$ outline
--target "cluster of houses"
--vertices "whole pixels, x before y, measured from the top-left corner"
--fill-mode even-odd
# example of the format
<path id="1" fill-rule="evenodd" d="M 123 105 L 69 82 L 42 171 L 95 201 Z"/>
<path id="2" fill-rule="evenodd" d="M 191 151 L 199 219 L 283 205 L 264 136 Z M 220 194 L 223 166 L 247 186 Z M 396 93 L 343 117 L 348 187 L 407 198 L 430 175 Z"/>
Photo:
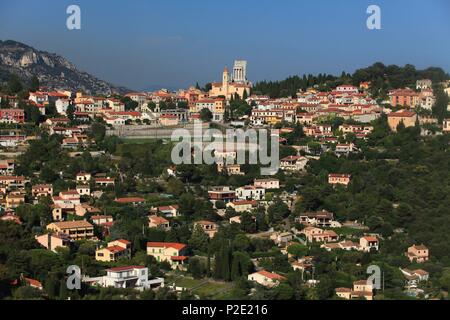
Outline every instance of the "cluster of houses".
<path id="1" fill-rule="evenodd" d="M 392 90 L 389 93 L 389 100 L 390 104 L 394 107 L 398 106 L 410 108 L 415 108 L 419 107 L 426 110 L 431 110 L 436 100 L 432 87 L 432 81 L 428 79 L 416 80 L 416 90 L 409 88 L 404 88 Z"/>
<path id="2" fill-rule="evenodd" d="M 297 93 L 297 97 L 274 99 L 264 96 L 249 95 L 251 86 L 245 75 L 246 63 L 239 61 L 235 66 L 233 76 L 224 69 L 222 82 L 213 83 L 208 93 L 196 88 L 171 92 L 164 90 L 151 93 L 130 93 L 124 96 L 137 104 L 135 110 L 127 110 L 124 101 L 113 97 L 98 97 L 64 91 L 42 91 L 30 92 L 29 101 L 44 115 L 49 104 L 54 104 L 60 117 L 48 118 L 41 126 L 50 133 L 62 136 L 62 148 L 72 151 L 89 147 L 92 143 L 87 134 L 90 119 L 101 116 L 108 125 L 117 126 L 139 123 L 153 124 L 157 126 L 174 126 L 199 119 L 201 111 L 207 108 L 211 113 L 213 122 L 223 122 L 226 108 L 232 98 L 238 96 L 246 100 L 253 108 L 250 115 L 242 118 L 251 126 L 272 126 L 282 123 L 303 125 L 305 135 L 316 139 L 323 150 L 332 143 L 337 157 L 359 151 L 353 143 L 340 143 L 330 124 L 324 124 L 324 119 L 338 116 L 359 124 L 341 124 L 337 129 L 342 136 L 351 135 L 364 140 L 374 129 L 369 122 L 388 112 L 388 124 L 394 132 L 401 122 L 407 127 L 427 120 L 418 116 L 414 108 L 430 109 L 435 102 L 430 80 L 417 81 L 416 91 L 408 88 L 390 91 L 390 106 L 405 108 L 396 112 L 382 107 L 367 93 L 371 83 L 364 82 L 358 87 L 351 85 L 341 85 L 329 92 L 321 92 L 315 89 Z M 132 259 L 132 243 L 127 239 L 117 239 L 104 243 L 95 235 L 94 228 L 101 230 L 103 238 L 109 235 L 115 218 L 88 204 L 91 198 L 100 198 L 105 191 L 114 189 L 117 180 L 104 173 L 94 175 L 88 172 L 80 172 L 73 177 L 75 188 L 54 193 L 52 184 L 32 184 L 30 200 L 24 187 L 31 182 L 27 177 L 15 175 L 15 161 L 11 159 L 0 160 L 0 207 L 5 210 L 0 216 L 1 220 L 22 224 L 14 209 L 27 202 L 37 203 L 40 197 L 49 197 L 52 201 L 52 220 L 35 239 L 42 247 L 55 252 L 60 248 L 70 248 L 77 240 L 89 240 L 97 243 L 94 259 L 105 264 Z M 343 227 L 331 211 L 302 212 L 294 221 L 303 227 L 268 232 L 268 237 L 287 255 L 294 270 L 309 271 L 314 268 L 314 256 L 294 257 L 288 254 L 288 247 L 296 243 L 317 243 L 325 250 L 352 250 L 370 253 L 380 250 L 380 236 L 376 234 L 365 234 L 359 237 L 342 237 L 333 229 Z M 233 188 L 229 186 L 214 186 L 207 190 L 208 198 L 222 218 L 229 214 L 223 223 L 242 224 L 242 214 L 260 207 L 267 208 L 271 203 L 265 195 L 277 193 L 291 209 L 295 199 L 295 194 L 280 194 L 282 186 L 277 178 L 256 179 L 250 184 Z M 99 277 L 83 276 L 83 282 L 106 287 L 148 289 L 164 285 L 164 278 L 152 278 L 147 267 L 133 265 L 106 269 L 106 275 Z M 147 242 L 146 253 L 157 261 L 168 264 L 173 270 L 186 270 L 189 259 L 187 244 L 171 242 Z M 169 205 L 153 207 L 147 212 L 148 227 L 168 231 L 174 227 L 173 220 L 180 216 L 178 204 L 174 203 Z M 280 159 L 280 169 L 289 174 L 306 171 L 309 160 L 316 157 L 299 152 L 314 153 L 306 146 L 293 146 L 299 153 Z M 335 288 L 336 295 L 345 299 L 365 298 L 372 301 L 375 287 L 364 279 L 353 283 L 353 288 Z M 259 268 L 255 262 L 256 272 L 248 275 L 248 280 L 270 288 L 287 279 L 282 275 Z M 12 108 L 0 109 L 0 123 L 25 123 L 24 110 L 18 109 L 16 97 L 7 97 Z M 423 244 L 410 246 L 405 254 L 411 263 L 426 263 L 429 258 L 429 249 Z M 408 288 L 416 288 L 419 282 L 428 280 L 428 273 L 421 269 L 401 269 Z M 222 224 L 207 219 L 193 222 L 191 232 L 200 229 L 210 238 L 214 238 Z M 352 177 L 349 172 L 333 172 L 328 174 L 328 184 L 338 188 L 351 185 Z M 10 134 L 0 134 L 0 147 L 16 146 L 28 138 L 21 133 L 11 129 Z M 239 164 L 217 161 L 217 171 L 233 175 L 245 175 Z M 145 198 L 130 196 L 115 199 L 115 203 L 139 206 L 146 202 Z M 214 150 L 216 159 L 236 159 L 236 150 Z M 42 285 L 36 280 L 22 277 L 21 281 L 42 289 Z M 72 126 L 68 116 L 71 105 L 74 109 L 73 116 L 80 124 Z M 443 122 L 443 131 L 450 132 L 450 118 Z M 169 175 L 176 176 L 176 166 L 167 169 Z M 283 127 L 280 133 L 290 133 L 295 129 Z M 313 285 L 318 282 L 313 279 L 308 283 Z"/>
<path id="3" fill-rule="evenodd" d="M 271 99 L 267 96 L 252 96 L 247 99 L 251 104 L 255 106 L 249 119 L 251 124 L 255 126 L 268 125 L 274 125 L 281 122 L 294 123 L 300 123 L 305 126 L 310 134 L 316 134 L 327 135 L 327 130 L 319 130 L 316 125 L 320 122 L 319 120 L 332 116 L 337 116 L 347 119 L 351 119 L 363 123 L 367 123 L 378 118 L 381 114 L 383 110 L 370 96 L 365 89 L 361 86 L 359 88 L 352 85 L 341 85 L 329 92 L 322 92 L 312 88 L 309 89 L 305 92 L 302 91 L 298 92 L 296 97 L 275 99 Z"/>
<path id="4" fill-rule="evenodd" d="M 362 123 L 368 123 L 376 119 L 383 113 L 389 113 L 391 129 L 395 130 L 398 122 L 403 121 L 406 127 L 417 120 L 416 107 L 430 111 L 436 100 L 433 92 L 431 79 L 418 80 L 415 89 L 405 88 L 390 91 L 388 105 L 405 108 L 402 112 L 396 113 L 379 105 L 369 94 L 370 82 L 361 82 L 359 87 L 347 84 L 337 86 L 334 90 L 326 92 L 311 88 L 306 91 L 299 91 L 295 97 L 272 99 L 267 96 L 250 95 L 251 83 L 241 77 L 237 83 L 234 75 L 230 76 L 227 69 L 224 69 L 222 82 L 215 83 L 209 92 L 193 87 L 172 92 L 164 89 L 154 92 L 130 92 L 123 97 L 135 102 L 133 110 L 127 110 L 124 101 L 115 97 L 103 97 L 86 95 L 80 92 L 72 92 L 64 90 L 30 92 L 28 101 L 44 115 L 49 104 L 54 104 L 57 112 L 66 117 L 70 106 L 74 107 L 73 118 L 81 121 L 96 117 L 102 117 L 108 125 L 117 126 L 135 123 L 152 124 L 156 126 L 173 126 L 198 120 L 203 109 L 208 109 L 212 115 L 211 122 L 223 122 L 226 108 L 231 100 L 236 94 L 252 106 L 251 114 L 241 118 L 253 126 L 272 126 L 282 122 L 291 124 L 300 123 L 304 126 L 306 135 L 318 138 L 333 137 L 330 125 L 323 125 L 321 120 L 333 117 L 340 117 Z M 21 123 L 25 121 L 24 111 L 15 107 L 10 109 L 0 109 L 0 122 Z M 363 128 L 352 132 L 362 138 L 370 132 Z M 17 106 L 17 98 L 4 96 L 12 106 Z"/>

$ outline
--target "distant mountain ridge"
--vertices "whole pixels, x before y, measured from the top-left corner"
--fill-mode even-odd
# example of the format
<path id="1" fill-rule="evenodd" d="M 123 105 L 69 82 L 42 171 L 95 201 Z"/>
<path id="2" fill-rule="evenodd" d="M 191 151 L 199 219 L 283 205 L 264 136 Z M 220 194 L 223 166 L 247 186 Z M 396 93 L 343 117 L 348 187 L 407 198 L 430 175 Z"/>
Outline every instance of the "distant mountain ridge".
<path id="1" fill-rule="evenodd" d="M 88 94 L 101 94 L 108 95 L 114 92 L 121 94 L 132 91 L 124 87 L 116 86 L 95 77 L 86 72 L 78 70 L 73 64 L 63 57 L 56 54 L 38 50 L 25 44 L 12 40 L 0 41 L 0 83 L 5 83 L 9 78 L 11 74 L 16 74 L 24 83 L 28 83 L 35 74 L 39 79 L 41 85 L 53 89 L 67 89 L 72 91 L 76 91 L 80 90 Z"/>

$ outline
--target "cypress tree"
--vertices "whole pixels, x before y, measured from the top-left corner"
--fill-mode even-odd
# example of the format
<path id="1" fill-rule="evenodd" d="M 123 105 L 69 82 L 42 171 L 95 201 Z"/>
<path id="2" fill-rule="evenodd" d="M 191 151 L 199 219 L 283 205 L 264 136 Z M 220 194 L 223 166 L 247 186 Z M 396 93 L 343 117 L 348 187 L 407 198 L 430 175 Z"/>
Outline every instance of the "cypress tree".
<path id="1" fill-rule="evenodd" d="M 66 300 L 68 298 L 68 294 L 66 282 L 64 278 L 60 281 L 59 295 L 59 299 L 62 300 Z"/>
<path id="2" fill-rule="evenodd" d="M 239 255 L 235 254 L 233 256 L 233 260 L 231 270 L 231 278 L 233 281 L 239 278 L 242 273 L 241 265 Z"/>
<path id="3" fill-rule="evenodd" d="M 222 263 L 223 267 L 222 276 L 223 274 L 223 279 L 227 281 L 231 280 L 231 248 L 227 245 L 225 245 L 223 251 L 223 261 Z"/>

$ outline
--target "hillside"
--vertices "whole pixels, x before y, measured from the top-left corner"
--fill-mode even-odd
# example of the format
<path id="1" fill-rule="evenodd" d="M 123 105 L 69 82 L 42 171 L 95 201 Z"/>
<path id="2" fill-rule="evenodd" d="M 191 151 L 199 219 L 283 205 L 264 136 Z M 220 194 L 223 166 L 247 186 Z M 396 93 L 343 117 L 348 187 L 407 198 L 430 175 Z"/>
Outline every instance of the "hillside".
<path id="1" fill-rule="evenodd" d="M 416 80 L 425 79 L 430 79 L 435 83 L 450 79 L 450 77 L 442 68 L 436 67 L 432 67 L 422 70 L 418 70 L 415 66 L 408 64 L 403 67 L 395 65 L 385 65 L 381 62 L 377 62 L 371 66 L 357 70 L 352 74 L 344 72 L 339 76 L 324 74 L 314 75 L 310 74 L 301 76 L 295 75 L 280 81 L 263 81 L 257 82 L 253 88 L 253 93 L 268 95 L 272 98 L 286 97 L 295 95 L 299 89 L 305 90 L 309 87 L 316 86 L 319 90 L 328 91 L 339 85 L 349 83 L 358 86 L 360 82 L 367 81 L 371 82 L 371 94 L 376 98 L 385 98 L 389 90 L 408 86 L 415 87 Z"/>
<path id="2" fill-rule="evenodd" d="M 130 91 L 127 88 L 115 86 L 105 81 L 99 79 L 86 72 L 78 70 L 73 64 L 63 57 L 56 54 L 37 50 L 25 44 L 11 40 L 3 41 L 0 40 L 0 83 L 5 83 L 9 78 L 12 73 L 18 75 L 23 82 L 28 83 L 35 74 L 39 79 L 41 86 L 45 86 L 51 89 L 69 89 L 73 91 L 81 90 L 89 94 L 109 94 L 112 92 L 124 93 Z"/>

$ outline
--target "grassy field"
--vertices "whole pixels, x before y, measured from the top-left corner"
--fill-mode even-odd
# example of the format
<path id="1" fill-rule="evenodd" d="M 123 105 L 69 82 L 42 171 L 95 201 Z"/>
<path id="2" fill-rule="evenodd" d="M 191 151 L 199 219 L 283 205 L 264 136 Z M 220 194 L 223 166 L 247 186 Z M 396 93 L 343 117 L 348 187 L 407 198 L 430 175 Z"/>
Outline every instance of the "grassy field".
<path id="1" fill-rule="evenodd" d="M 165 278 L 167 279 L 165 281 L 167 285 L 175 283 L 177 287 L 183 287 L 187 289 L 192 291 L 193 294 L 198 295 L 203 299 L 220 299 L 227 292 L 231 289 L 232 285 L 231 283 L 219 282 L 209 279 L 203 279 L 199 280 L 188 277 L 180 276 L 173 276 Z"/>

